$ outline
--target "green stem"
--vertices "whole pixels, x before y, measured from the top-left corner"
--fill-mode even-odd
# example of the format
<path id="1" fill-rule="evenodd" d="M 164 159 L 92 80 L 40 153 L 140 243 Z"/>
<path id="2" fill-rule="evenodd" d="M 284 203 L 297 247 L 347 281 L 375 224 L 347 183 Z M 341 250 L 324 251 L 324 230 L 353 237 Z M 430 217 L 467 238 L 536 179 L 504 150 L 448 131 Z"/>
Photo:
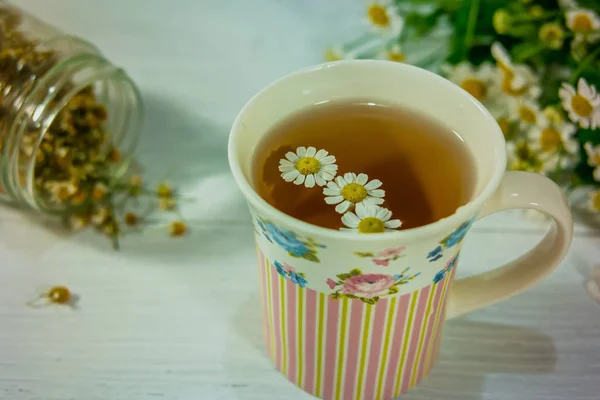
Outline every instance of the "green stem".
<path id="1" fill-rule="evenodd" d="M 465 43 L 463 55 L 462 59 L 464 60 L 467 59 L 469 50 L 472 44 L 474 37 L 477 20 L 478 14 L 479 14 L 480 0 L 472 0 L 468 18 L 466 34 L 464 43 Z"/>
<path id="2" fill-rule="evenodd" d="M 542 20 L 554 17 L 562 14 L 559 10 L 555 12 L 550 12 L 537 16 L 528 15 L 520 17 L 513 17 L 512 21 L 517 22 L 525 22 Z"/>
<path id="3" fill-rule="evenodd" d="M 571 84 L 575 85 L 579 78 L 582 72 L 595 60 L 598 55 L 600 55 L 600 46 L 598 46 L 595 51 L 594 51 L 590 54 L 580 63 L 578 67 L 573 74 L 571 80 Z"/>

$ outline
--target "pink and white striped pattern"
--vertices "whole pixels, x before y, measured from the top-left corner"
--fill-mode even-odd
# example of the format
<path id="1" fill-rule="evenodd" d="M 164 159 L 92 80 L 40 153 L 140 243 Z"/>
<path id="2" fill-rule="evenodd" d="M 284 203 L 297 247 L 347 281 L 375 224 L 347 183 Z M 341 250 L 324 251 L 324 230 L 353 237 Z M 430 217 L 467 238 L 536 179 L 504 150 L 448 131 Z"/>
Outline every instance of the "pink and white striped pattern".
<path id="1" fill-rule="evenodd" d="M 258 250 L 264 324 L 267 350 L 275 365 L 288 379 L 304 390 L 318 397 L 328 400 L 355 400 L 392 399 L 416 385 L 427 374 L 437 358 L 444 318 L 446 295 L 456 267 L 440 283 L 430 285 L 412 293 L 380 299 L 375 305 L 368 305 L 357 299 L 346 299 L 334 300 L 326 294 L 308 288 L 304 289 L 279 275 L 270 261 Z"/>

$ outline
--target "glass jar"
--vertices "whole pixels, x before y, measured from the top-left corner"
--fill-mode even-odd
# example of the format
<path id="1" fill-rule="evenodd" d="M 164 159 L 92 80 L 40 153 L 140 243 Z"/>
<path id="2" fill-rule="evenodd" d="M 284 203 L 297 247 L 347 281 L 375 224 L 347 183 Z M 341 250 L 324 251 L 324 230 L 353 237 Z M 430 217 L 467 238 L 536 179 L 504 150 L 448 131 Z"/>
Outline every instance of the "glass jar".
<path id="1" fill-rule="evenodd" d="M 138 140 L 142 123 L 142 106 L 140 94 L 132 81 L 125 72 L 103 57 L 97 48 L 85 41 L 61 32 L 8 3 L 0 0 L 0 201 L 26 206 L 47 214 L 64 214 L 68 209 L 82 204 L 98 183 L 119 179 L 127 169 Z"/>

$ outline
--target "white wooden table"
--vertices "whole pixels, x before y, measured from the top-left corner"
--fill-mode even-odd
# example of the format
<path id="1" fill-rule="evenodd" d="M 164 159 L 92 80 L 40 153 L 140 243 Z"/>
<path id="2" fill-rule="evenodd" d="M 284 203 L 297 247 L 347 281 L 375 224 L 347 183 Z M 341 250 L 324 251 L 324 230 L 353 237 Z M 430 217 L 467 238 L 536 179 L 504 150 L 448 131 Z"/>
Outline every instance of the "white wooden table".
<path id="1" fill-rule="evenodd" d="M 148 166 L 147 175 L 157 177 L 168 168 L 178 168 L 172 179 L 187 195 L 198 200 L 183 207 L 193 232 L 182 240 L 171 240 L 155 229 L 124 241 L 121 253 L 112 252 L 104 239 L 89 233 L 70 238 L 8 208 L 0 207 L 0 400 L 139 400 L 143 399 L 278 400 L 311 399 L 274 370 L 264 353 L 260 320 L 253 239 L 246 206 L 229 173 L 226 158 L 226 144 L 229 127 L 238 110 L 253 93 L 272 80 L 305 65 L 319 62 L 323 47 L 359 32 L 363 4 L 358 0 L 249 1 L 228 0 L 148 1 L 18 0 L 22 6 L 49 22 L 96 43 L 111 60 L 125 67 L 139 85 L 146 105 L 146 126 L 139 152 L 141 162 Z M 600 399 L 600 308 L 584 289 L 588 273 L 600 262 L 600 232 L 577 225 L 573 248 L 557 272 L 538 286 L 510 300 L 451 322 L 446 326 L 441 360 L 429 377 L 405 399 L 499 400 L 504 399 Z M 464 276 L 496 266 L 525 251 L 541 237 L 544 228 L 522 219 L 521 214 L 504 214 L 479 222 L 467 238 L 458 274 Z M 25 304 L 41 286 L 66 285 L 81 297 L 77 311 L 62 307 L 30 309 Z"/>

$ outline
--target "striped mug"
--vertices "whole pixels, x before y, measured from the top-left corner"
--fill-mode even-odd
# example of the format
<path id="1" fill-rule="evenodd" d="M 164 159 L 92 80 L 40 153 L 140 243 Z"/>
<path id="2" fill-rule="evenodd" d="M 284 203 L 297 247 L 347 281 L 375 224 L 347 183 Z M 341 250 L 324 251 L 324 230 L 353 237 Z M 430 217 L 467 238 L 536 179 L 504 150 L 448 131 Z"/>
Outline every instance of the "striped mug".
<path id="1" fill-rule="evenodd" d="M 255 230 L 267 352 L 277 368 L 292 382 L 307 392 L 324 399 L 392 399 L 418 384 L 430 371 L 439 354 L 442 328 L 446 319 L 483 307 L 513 295 L 531 285 L 552 271 L 564 257 L 570 244 L 573 226 L 569 206 L 561 189 L 545 177 L 524 172 L 505 172 L 506 158 L 504 137 L 495 120 L 477 100 L 450 82 L 428 71 L 404 64 L 370 60 L 353 60 L 325 64 L 298 71 L 271 84 L 248 102 L 234 122 L 229 141 L 229 162 L 234 176 L 249 205 Z M 252 155 L 263 135 L 284 118 L 305 107 L 326 101 L 358 98 L 369 99 L 411 108 L 440 121 L 461 135 L 473 157 L 476 170 L 475 193 L 469 202 L 450 216 L 425 226 L 381 234 L 362 235 L 318 227 L 295 219 L 273 208 L 256 193 L 251 182 Z M 462 241 L 475 220 L 498 211 L 515 208 L 537 209 L 552 217 L 555 223 L 540 244 L 519 259 L 489 272 L 460 280 L 454 278 Z"/>

